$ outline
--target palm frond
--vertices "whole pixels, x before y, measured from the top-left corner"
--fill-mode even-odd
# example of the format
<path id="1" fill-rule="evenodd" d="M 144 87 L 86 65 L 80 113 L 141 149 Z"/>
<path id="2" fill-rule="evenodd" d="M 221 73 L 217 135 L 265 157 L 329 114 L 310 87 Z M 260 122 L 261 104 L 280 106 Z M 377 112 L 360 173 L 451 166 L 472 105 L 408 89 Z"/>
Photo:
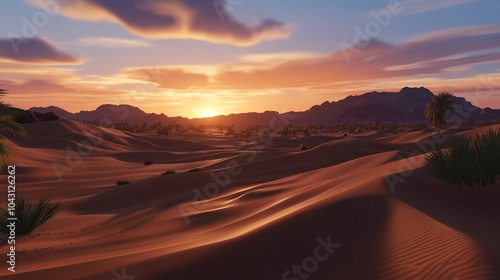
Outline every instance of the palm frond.
<path id="1" fill-rule="evenodd" d="M 447 121 L 447 117 L 455 114 L 455 110 L 453 106 L 453 94 L 445 91 L 433 96 L 432 101 L 427 104 L 426 105 L 424 113 L 425 117 L 430 120 L 428 122 L 434 122 L 436 127 L 441 127 L 445 126 Z"/>
<path id="2" fill-rule="evenodd" d="M 1 99 L 0 102 L 0 129 L 5 129 L 13 133 L 18 136 L 26 137 L 27 133 L 22 126 L 18 123 L 14 121 L 13 113 L 15 109 L 7 103 L 4 103 Z M 5 144 L 0 141 L 0 168 L 4 166 L 8 163 L 7 162 L 9 155 L 8 150 Z M 2 84 L 0 87 L 0 100 L 7 92 L 6 90 L 1 88 Z M 0 140 L 3 139 L 2 135 L 0 135 Z"/>
<path id="3" fill-rule="evenodd" d="M 26 137 L 28 134 L 20 124 L 14 121 L 14 118 L 10 115 L 4 115 L 0 114 L 0 128 L 6 129 L 11 132 L 18 136 Z"/>
<path id="4" fill-rule="evenodd" d="M 1 140 L 0 143 L 0 167 L 3 166 L 7 165 L 7 162 L 9 158 L 8 148 L 7 147 Z"/>
<path id="5" fill-rule="evenodd" d="M 0 129 L 6 129 L 18 136 L 24 136 L 22 137 L 28 136 L 26 132 L 20 124 L 14 121 L 14 109 L 11 105 L 0 100 L 0 125 Z M 8 92 L 5 89 L 0 88 L 0 99 Z M 0 85 L 0 87 L 2 86 L 4 85 Z"/>

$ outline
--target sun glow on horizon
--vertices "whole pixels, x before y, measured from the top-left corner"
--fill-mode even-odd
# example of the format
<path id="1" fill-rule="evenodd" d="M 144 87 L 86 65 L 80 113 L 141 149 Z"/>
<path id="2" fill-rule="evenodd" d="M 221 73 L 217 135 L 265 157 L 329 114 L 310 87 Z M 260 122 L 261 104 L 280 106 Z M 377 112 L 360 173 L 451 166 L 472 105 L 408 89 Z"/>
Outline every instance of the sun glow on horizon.
<path id="1" fill-rule="evenodd" d="M 199 111 L 199 117 L 203 118 L 207 118 L 212 117 L 217 115 L 217 112 L 212 108 L 204 108 Z"/>

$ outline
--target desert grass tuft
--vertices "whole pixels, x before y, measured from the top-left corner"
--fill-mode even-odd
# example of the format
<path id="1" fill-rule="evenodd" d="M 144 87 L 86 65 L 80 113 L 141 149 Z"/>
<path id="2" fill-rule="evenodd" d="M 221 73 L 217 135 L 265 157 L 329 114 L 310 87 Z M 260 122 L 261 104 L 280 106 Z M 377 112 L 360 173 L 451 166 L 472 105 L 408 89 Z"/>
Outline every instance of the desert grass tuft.
<path id="1" fill-rule="evenodd" d="M 14 216 L 9 215 L 8 209 L 0 208 L 0 232 L 9 234 L 10 230 L 7 226 L 11 222 L 6 218 L 13 217 L 18 218 L 15 222 L 15 229 L 16 235 L 23 235 L 31 233 L 35 229 L 50 220 L 59 210 L 60 204 L 51 202 L 50 198 L 42 197 L 36 200 L 29 200 L 18 196 L 15 201 Z"/>
<path id="2" fill-rule="evenodd" d="M 490 129 L 484 133 L 476 135 L 470 138 L 461 136 L 452 139 L 450 147 L 446 149 L 436 150 L 427 156 L 427 165 L 432 175 L 441 181 L 452 185 L 461 190 L 466 187 L 473 188 L 480 186 L 486 186 L 494 184 L 500 177 L 500 129 L 494 130 Z"/>

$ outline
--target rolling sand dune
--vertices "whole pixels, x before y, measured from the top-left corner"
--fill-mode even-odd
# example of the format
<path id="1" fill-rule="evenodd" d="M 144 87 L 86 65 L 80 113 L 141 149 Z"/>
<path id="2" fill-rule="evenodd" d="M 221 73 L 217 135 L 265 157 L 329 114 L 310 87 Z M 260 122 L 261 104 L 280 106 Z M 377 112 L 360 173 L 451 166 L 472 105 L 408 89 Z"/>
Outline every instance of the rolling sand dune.
<path id="1" fill-rule="evenodd" d="M 385 142 L 394 143 L 412 143 L 425 140 L 426 139 L 433 136 L 433 135 L 437 134 L 437 132 L 430 130 L 420 130 L 418 131 L 413 131 L 400 134 L 394 134 L 378 138 L 377 139 L 377 140 Z"/>
<path id="2" fill-rule="evenodd" d="M 17 273 L 0 270 L 1 279 L 118 279 L 124 273 L 139 279 L 454 279 L 500 279 L 500 195 L 490 189 L 461 192 L 436 180 L 424 169 L 424 155 L 407 156 L 419 147 L 418 143 L 432 136 L 433 131 L 417 131 L 392 135 L 369 133 L 343 138 L 321 136 L 297 139 L 278 137 L 258 147 L 249 142 L 213 135 L 143 136 L 62 120 L 54 122 L 26 125 L 30 139 L 9 138 L 8 142 L 18 171 L 18 193 L 30 197 L 47 195 L 62 204 L 61 212 L 30 235 L 17 239 Z M 319 245 L 322 257 L 302 278 L 288 271 L 314 257 Z M 208 182 L 221 187 L 211 189 L 213 195 L 194 200 L 196 192 L 203 192 Z M 387 177 L 404 173 L 404 180 L 392 188 L 388 186 Z M 61 180 L 54 171 L 53 164 L 66 167 Z M 5 264 L 7 246 L 2 242 L 1 262 Z M 129 185 L 115 186 L 115 180 L 131 180 Z M 67 156 L 80 147 L 80 158 Z M 299 152 L 300 143 L 314 148 Z M 176 174 L 160 176 L 166 170 L 177 170 Z M 464 133 L 468 135 L 484 131 L 479 128 Z M 154 161 L 154 165 L 144 166 L 145 159 Z M 195 168 L 202 168 L 197 172 L 186 172 Z"/>

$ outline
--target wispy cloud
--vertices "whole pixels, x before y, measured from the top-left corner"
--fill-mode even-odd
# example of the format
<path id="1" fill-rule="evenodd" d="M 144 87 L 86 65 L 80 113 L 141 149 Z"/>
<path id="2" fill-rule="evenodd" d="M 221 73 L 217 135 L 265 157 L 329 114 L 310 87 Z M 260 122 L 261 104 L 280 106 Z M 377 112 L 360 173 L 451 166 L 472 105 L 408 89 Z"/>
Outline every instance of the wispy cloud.
<path id="1" fill-rule="evenodd" d="M 430 12 L 449 8 L 465 4 L 474 3 L 480 0 L 405 0 L 400 2 L 404 10 L 398 15 L 402 16 L 407 15 L 412 15 Z"/>
<path id="2" fill-rule="evenodd" d="M 90 96 L 116 95 L 123 92 L 116 90 L 110 90 L 103 87 L 98 87 L 88 84 L 81 84 L 77 85 L 74 83 L 67 85 L 64 80 L 30 80 L 22 82 L 4 81 L 1 82 L 8 84 L 9 90 L 16 94 L 17 99 L 22 95 L 49 95 L 58 94 L 62 96 L 69 95 L 73 98 L 84 98 Z"/>
<path id="3" fill-rule="evenodd" d="M 149 47 L 153 45 L 148 42 L 139 40 L 108 37 L 85 37 L 77 40 L 76 44 L 82 46 L 91 46 L 107 48 L 134 48 Z"/>
<path id="4" fill-rule="evenodd" d="M 410 15 L 424 13 L 444 9 L 449 8 L 460 5 L 476 2 L 480 0 L 405 0 L 400 2 L 404 11 L 399 15 Z"/>
<path id="5" fill-rule="evenodd" d="M 171 89 L 188 89 L 208 86 L 208 77 L 204 74 L 199 73 L 187 72 L 181 69 L 173 69 L 169 68 L 157 69 L 153 72 L 149 69 L 137 68 L 139 69 L 128 69 L 124 71 L 126 75 L 133 79 L 142 80 L 156 83 L 159 87 Z"/>
<path id="6" fill-rule="evenodd" d="M 433 75 L 447 72 L 451 69 L 466 69 L 467 66 L 490 63 L 500 61 L 500 32 L 499 26 L 483 26 L 477 27 L 450 29 L 422 35 L 397 45 L 391 45 L 373 40 L 366 49 L 354 51 L 351 63 L 347 62 L 341 51 L 322 58 L 292 60 L 286 63 L 279 64 L 272 68 L 251 71 L 229 70 L 220 73 L 216 78 L 221 84 L 235 88 L 251 89 L 277 87 L 300 87 L 349 81 L 369 80 L 402 77 L 411 77 L 417 75 Z"/>
<path id="7" fill-rule="evenodd" d="M 158 76 L 164 78 L 162 82 L 152 80 L 147 69 L 137 69 L 125 71 L 129 78 L 154 82 L 161 88 L 175 89 L 180 90 L 193 88 L 250 91 L 269 89 L 307 88 L 330 85 L 343 82 L 354 82 L 402 77 L 425 76 L 435 75 L 447 72 L 464 70 L 473 65 L 491 63 L 500 61 L 500 32 L 499 26 L 480 26 L 445 30 L 424 34 L 402 43 L 394 45 L 374 40 L 363 50 L 354 49 L 351 58 L 351 63 L 347 61 L 342 51 L 322 56 L 310 55 L 306 56 L 302 55 L 292 56 L 286 61 L 277 60 L 271 56 L 262 55 L 256 56 L 244 56 L 241 62 L 221 66 L 215 74 L 201 73 L 195 73 L 187 67 L 175 69 L 165 68 L 157 72 Z"/>
<path id="8" fill-rule="evenodd" d="M 477 2 L 481 0 L 401 0 L 403 1 L 396 1 L 397 4 L 399 2 L 398 7 L 401 7 L 401 11 L 396 14 L 392 14 L 392 16 L 405 16 L 418 14 L 436 11 L 445 9 L 457 6 Z M 360 14 L 357 18 L 364 20 L 369 20 L 373 19 L 372 13 L 378 11 L 379 9 L 376 9 L 371 11 Z M 381 7 L 380 6 L 380 10 L 385 9 L 385 7 Z"/>

